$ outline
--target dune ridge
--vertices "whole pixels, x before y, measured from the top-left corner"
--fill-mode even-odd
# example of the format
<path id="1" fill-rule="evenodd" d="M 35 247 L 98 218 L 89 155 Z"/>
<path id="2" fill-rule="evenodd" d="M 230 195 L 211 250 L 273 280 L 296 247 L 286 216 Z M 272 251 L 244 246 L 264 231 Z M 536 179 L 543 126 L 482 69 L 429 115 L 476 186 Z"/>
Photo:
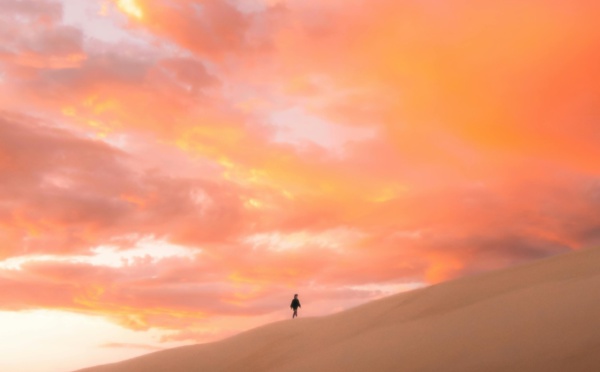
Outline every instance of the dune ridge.
<path id="1" fill-rule="evenodd" d="M 392 296 L 325 317 L 291 319 L 263 326 L 215 343 L 182 347 L 153 353 L 122 362 L 83 369 L 76 372 L 185 372 L 208 371 L 280 371 L 284 372 L 307 371 L 474 371 L 585 372 L 600 371 L 600 249 L 588 249 L 553 257 L 498 271 L 471 276 Z"/>

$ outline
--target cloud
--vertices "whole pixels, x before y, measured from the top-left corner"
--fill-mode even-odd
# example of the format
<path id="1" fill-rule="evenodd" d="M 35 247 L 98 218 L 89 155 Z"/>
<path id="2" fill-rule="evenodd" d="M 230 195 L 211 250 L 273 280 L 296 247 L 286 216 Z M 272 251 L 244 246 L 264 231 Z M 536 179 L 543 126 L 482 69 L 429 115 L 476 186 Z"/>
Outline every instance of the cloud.
<path id="1" fill-rule="evenodd" d="M 62 8 L 60 4 L 54 1 L 48 1 L 44 0 L 40 1 L 26 0 L 3 0 L 3 14 L 5 18 L 16 17 L 23 17 L 34 18 L 43 23 L 50 21 L 55 22 L 59 21 L 62 15 Z"/>
<path id="2" fill-rule="evenodd" d="M 203 241 L 225 238 L 239 229 L 243 206 L 234 185 L 221 184 L 199 178 L 184 178 L 172 179 L 165 175 L 136 170 L 136 161 L 125 153 L 101 141 L 83 138 L 67 131 L 36 123 L 34 119 L 3 114 L 2 118 L 0 147 L 2 156 L 0 177 L 3 181 L 0 193 L 7 202 L 0 209 L 0 220 L 6 228 L 6 237 L 10 238 L 3 247 L 3 256 L 37 253 L 51 253 L 84 252 L 97 245 L 108 244 L 117 237 L 135 234 L 164 236 L 168 235 L 175 241 L 197 244 Z M 205 196 L 198 200 L 199 192 Z"/>
<path id="3" fill-rule="evenodd" d="M 0 41 L 2 45 L 0 49 L 0 68 L 3 64 L 10 74 L 31 75 L 31 70 L 40 68 L 53 69 L 59 69 L 77 67 L 85 60 L 86 56 L 83 50 L 83 35 L 80 29 L 59 24 L 62 14 L 62 8 L 59 3 L 49 2 L 15 1 L 9 0 L 3 3 L 2 26 L 0 30 Z"/>
<path id="4" fill-rule="evenodd" d="M 112 43 L 87 37 L 84 30 L 61 24 L 61 7 L 52 2 L 8 2 L 1 31 L 0 120 L 0 258 L 21 262 L 19 271 L 0 265 L 5 309 L 55 308 L 104 316 L 132 329 L 158 328 L 187 331 L 169 338 L 206 340 L 280 317 L 278 311 L 290 293 L 301 292 L 319 315 L 382 295 L 377 286 L 398 288 L 409 283 L 432 283 L 598 244 L 598 106 L 598 5 L 592 1 L 554 2 L 494 2 L 352 1 L 202 2 L 137 0 L 124 7 L 130 40 Z M 133 254 L 133 249 L 150 236 L 167 253 L 170 244 L 186 250 L 186 255 Z M 120 265 L 105 265 L 99 261 L 104 248 L 128 258 Z M 126 19 L 108 11 L 106 16 L 118 23 Z"/>
<path id="5" fill-rule="evenodd" d="M 162 350 L 162 348 L 151 345 L 141 344 L 132 343 L 128 343 L 110 342 L 112 343 L 107 343 L 100 345 L 101 347 L 106 348 L 127 348 L 142 349 L 152 351 L 157 351 Z"/>
<path id="6" fill-rule="evenodd" d="M 131 11 L 120 5 L 121 10 L 131 17 L 133 23 L 149 29 L 158 35 L 166 37 L 204 57 L 220 58 L 227 53 L 243 51 L 248 51 L 261 45 L 259 41 L 251 40 L 251 15 L 245 14 L 231 3 L 224 1 L 213 1 L 200 3 L 186 0 L 177 2 L 163 1 L 135 1 L 135 11 Z M 119 5 L 124 2 L 116 1 Z"/>

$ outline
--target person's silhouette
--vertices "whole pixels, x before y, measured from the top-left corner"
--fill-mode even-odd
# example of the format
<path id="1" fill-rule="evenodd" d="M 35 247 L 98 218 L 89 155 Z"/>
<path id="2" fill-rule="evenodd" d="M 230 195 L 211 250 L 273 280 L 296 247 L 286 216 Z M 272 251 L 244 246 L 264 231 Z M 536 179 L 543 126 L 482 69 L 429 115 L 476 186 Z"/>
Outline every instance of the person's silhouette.
<path id="1" fill-rule="evenodd" d="M 290 306 L 293 311 L 293 315 L 292 318 L 294 318 L 298 316 L 297 311 L 298 308 L 301 308 L 301 306 L 300 302 L 298 298 L 298 294 L 295 294 Z"/>

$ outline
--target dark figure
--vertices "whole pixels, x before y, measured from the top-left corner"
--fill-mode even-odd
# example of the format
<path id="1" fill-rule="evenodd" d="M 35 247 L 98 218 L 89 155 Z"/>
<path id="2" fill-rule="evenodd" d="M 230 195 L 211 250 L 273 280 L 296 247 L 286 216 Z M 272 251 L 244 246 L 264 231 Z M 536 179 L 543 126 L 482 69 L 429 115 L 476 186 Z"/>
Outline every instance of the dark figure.
<path id="1" fill-rule="evenodd" d="M 294 318 L 298 316 L 297 313 L 297 309 L 302 307 L 301 306 L 300 302 L 298 299 L 298 294 L 295 294 L 290 306 L 293 310 L 293 314 L 292 318 Z"/>

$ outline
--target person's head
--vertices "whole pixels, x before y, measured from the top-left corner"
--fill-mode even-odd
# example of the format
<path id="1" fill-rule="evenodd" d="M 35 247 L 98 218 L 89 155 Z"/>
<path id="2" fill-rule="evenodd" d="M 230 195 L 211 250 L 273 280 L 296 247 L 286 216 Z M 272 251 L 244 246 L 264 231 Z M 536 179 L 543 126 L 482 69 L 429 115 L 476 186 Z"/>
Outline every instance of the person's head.
<path id="1" fill-rule="evenodd" d="M 298 296 L 298 294 L 294 294 L 294 298 L 297 298 Z"/>

